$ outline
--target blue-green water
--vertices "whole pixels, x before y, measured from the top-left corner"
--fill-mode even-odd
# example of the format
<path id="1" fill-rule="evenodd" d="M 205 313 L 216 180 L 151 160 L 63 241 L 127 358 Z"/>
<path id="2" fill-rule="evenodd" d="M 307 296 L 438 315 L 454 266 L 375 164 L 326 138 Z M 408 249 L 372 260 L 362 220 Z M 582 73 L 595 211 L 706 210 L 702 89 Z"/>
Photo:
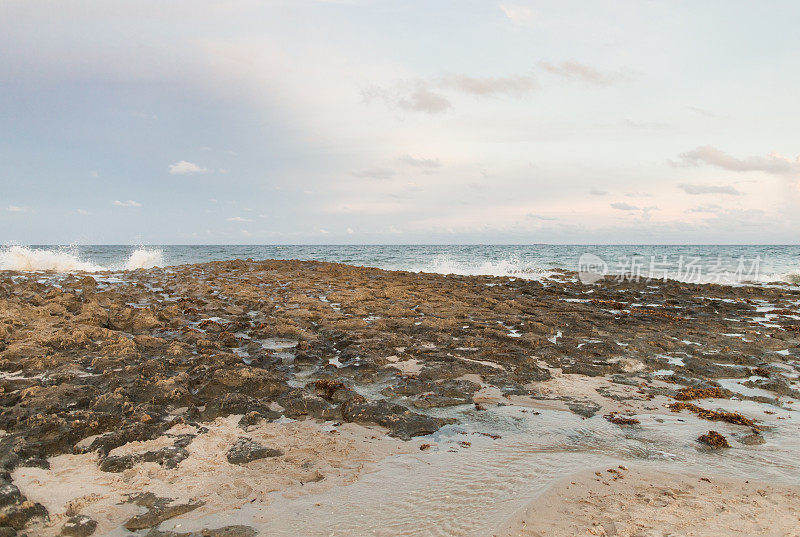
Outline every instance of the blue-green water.
<path id="1" fill-rule="evenodd" d="M 235 259 L 294 259 L 327 261 L 387 269 L 462 274 L 480 274 L 534 278 L 545 276 L 553 269 L 578 270 L 580 257 L 588 253 L 599 257 L 608 273 L 660 278 L 664 276 L 691 281 L 779 281 L 800 284 L 800 246 L 716 245 L 455 245 L 157 245 L 138 246 L 104 245 L 63 247 L 35 246 L 7 246 L 0 248 L 0 270 L 118 270 Z"/>

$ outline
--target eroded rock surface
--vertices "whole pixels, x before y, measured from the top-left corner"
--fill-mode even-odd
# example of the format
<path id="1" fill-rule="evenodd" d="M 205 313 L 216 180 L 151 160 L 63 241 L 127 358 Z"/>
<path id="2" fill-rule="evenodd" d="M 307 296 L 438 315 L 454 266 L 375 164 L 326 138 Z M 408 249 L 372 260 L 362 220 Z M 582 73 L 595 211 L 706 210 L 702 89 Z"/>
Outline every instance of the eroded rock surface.
<path id="1" fill-rule="evenodd" d="M 705 285 L 607 280 L 584 286 L 569 272 L 544 280 L 408 273 L 315 262 L 242 260 L 88 276 L 0 272 L 0 430 L 0 465 L 7 471 L 21 466 L 44 467 L 48 457 L 68 453 L 96 453 L 99 467 L 112 473 L 148 464 L 179 472 L 193 438 L 175 438 L 171 445 L 123 455 L 110 454 L 120 446 L 155 440 L 177 425 L 193 426 L 202 436 L 204 422 L 240 414 L 242 429 L 282 417 L 374 424 L 403 439 L 429 434 L 488 404 L 508 404 L 522 399 L 547 401 L 590 419 L 599 412 L 626 411 L 632 403 L 644 405 L 654 397 L 688 397 L 687 387 L 715 397 L 737 397 L 781 406 L 785 400 L 800 397 L 800 291 L 792 288 Z M 22 529 L 30 518 L 47 516 L 41 505 L 27 501 L 5 473 L 0 480 L 0 526 Z M 173 511 L 154 511 L 131 523 L 140 529 Z M 698 415 L 719 416 L 704 407 Z M 728 422 L 754 424 L 750 417 Z M 243 459 L 260 452 L 252 447 Z"/>

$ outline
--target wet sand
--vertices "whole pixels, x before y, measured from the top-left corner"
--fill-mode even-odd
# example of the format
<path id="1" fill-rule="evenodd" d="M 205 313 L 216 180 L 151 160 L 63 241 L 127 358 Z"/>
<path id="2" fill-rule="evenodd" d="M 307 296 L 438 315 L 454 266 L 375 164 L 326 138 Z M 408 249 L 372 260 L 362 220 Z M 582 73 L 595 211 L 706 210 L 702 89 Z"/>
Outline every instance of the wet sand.
<path id="1" fill-rule="evenodd" d="M 790 502 L 800 479 L 800 429 L 795 408 L 800 397 L 800 289 L 605 280 L 588 287 L 566 272 L 541 280 L 391 272 L 326 263 L 291 261 L 233 261 L 126 272 L 79 275 L 0 273 L 0 449 L 0 525 L 33 535 L 58 535 L 65 526 L 88 535 L 176 535 L 204 530 L 210 535 L 491 535 L 554 483 L 587 467 L 627 465 L 651 472 L 701 472 L 713 479 L 768 480 Z M 684 508 L 706 516 L 703 506 L 689 502 Z"/>
<path id="2" fill-rule="evenodd" d="M 635 537 L 676 535 L 698 537 L 750 537 L 754 536 L 793 537 L 800 535 L 800 488 L 749 480 L 724 478 L 699 474 L 676 474 L 616 466 L 578 473 L 562 481 L 533 502 L 497 533 L 497 537 L 568 537 L 581 535 Z"/>

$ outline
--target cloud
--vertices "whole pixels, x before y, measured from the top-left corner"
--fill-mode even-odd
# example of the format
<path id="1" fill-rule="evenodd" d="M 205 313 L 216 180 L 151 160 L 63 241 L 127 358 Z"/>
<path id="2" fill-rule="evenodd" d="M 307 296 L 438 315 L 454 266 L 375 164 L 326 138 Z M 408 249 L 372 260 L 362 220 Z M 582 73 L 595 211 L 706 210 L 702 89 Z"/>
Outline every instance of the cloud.
<path id="1" fill-rule="evenodd" d="M 243 223 L 252 222 L 252 220 L 244 218 L 239 216 L 237 216 L 233 217 L 227 218 L 227 221 L 232 222 Z"/>
<path id="2" fill-rule="evenodd" d="M 140 207 L 143 205 L 142 204 L 133 200 L 122 201 L 118 200 L 115 200 L 111 203 L 115 206 L 124 207 Z"/>
<path id="3" fill-rule="evenodd" d="M 476 77 L 460 74 L 448 74 L 427 80 L 421 79 L 411 82 L 400 82 L 393 87 L 371 86 L 362 91 L 362 101 L 368 104 L 376 100 L 382 101 L 386 106 L 407 111 L 435 114 L 444 112 L 452 108 L 452 102 L 440 92 L 447 91 L 462 94 L 484 97 L 504 94 L 518 96 L 531 92 L 538 87 L 533 75 L 514 75 L 495 77 Z"/>
<path id="4" fill-rule="evenodd" d="M 700 107 L 692 106 L 687 106 L 688 109 L 695 113 L 707 117 L 714 118 L 718 118 L 721 116 L 710 111 Z"/>
<path id="5" fill-rule="evenodd" d="M 444 96 L 432 92 L 424 83 L 420 83 L 410 90 L 397 89 L 391 90 L 377 86 L 373 86 L 362 91 L 363 102 L 369 103 L 376 99 L 383 101 L 389 108 L 397 108 L 408 111 L 436 114 L 448 110 L 452 105 Z"/>
<path id="6" fill-rule="evenodd" d="M 743 194 L 730 185 L 695 185 L 683 183 L 677 186 L 687 194 L 692 195 L 717 194 L 732 195 L 738 196 Z"/>
<path id="7" fill-rule="evenodd" d="M 375 167 L 360 170 L 352 171 L 351 175 L 360 178 L 379 179 L 378 180 L 388 179 L 396 175 L 396 171 L 386 168 Z"/>
<path id="8" fill-rule="evenodd" d="M 83 209 L 77 209 L 76 212 L 79 215 L 88 215 L 89 213 L 89 212 Z"/>
<path id="9" fill-rule="evenodd" d="M 615 209 L 625 211 L 629 211 L 640 210 L 639 206 L 635 206 L 624 202 L 615 202 L 610 204 L 611 207 Z"/>
<path id="10" fill-rule="evenodd" d="M 410 155 L 399 156 L 397 160 L 406 165 L 418 168 L 432 169 L 441 167 L 441 163 L 438 159 L 420 158 L 414 157 Z"/>
<path id="11" fill-rule="evenodd" d="M 767 156 L 751 156 L 743 158 L 737 158 L 722 151 L 712 146 L 702 146 L 678 155 L 680 159 L 679 164 L 698 166 L 704 164 L 735 172 L 742 172 L 759 171 L 775 175 L 784 175 L 789 176 L 800 175 L 800 157 L 793 160 L 777 153 L 773 153 Z"/>
<path id="12" fill-rule="evenodd" d="M 528 213 L 527 215 L 526 213 L 526 218 L 534 220 L 551 221 L 555 221 L 559 219 L 556 217 L 550 217 L 541 215 L 534 213 Z"/>
<path id="13" fill-rule="evenodd" d="M 173 175 L 185 175 L 194 174 L 207 173 L 211 170 L 202 167 L 197 164 L 182 160 L 174 164 L 168 165 L 169 173 Z"/>
<path id="14" fill-rule="evenodd" d="M 597 188 L 593 188 L 590 190 L 590 194 L 594 196 L 604 196 L 608 194 L 608 192 L 603 190 L 595 189 Z"/>
<path id="15" fill-rule="evenodd" d="M 408 95 L 400 98 L 395 102 L 399 108 L 411 111 L 420 111 L 430 113 L 436 113 L 445 111 L 451 107 L 451 103 L 444 97 L 431 91 L 425 87 L 421 86 Z"/>
<path id="16" fill-rule="evenodd" d="M 547 62 L 539 62 L 540 67 L 549 73 L 571 81 L 579 81 L 594 85 L 608 85 L 628 78 L 623 72 L 607 73 L 602 72 L 592 67 L 573 60 L 567 60 L 556 64 Z"/>
<path id="17" fill-rule="evenodd" d="M 710 205 L 698 206 L 694 207 L 686 210 L 685 212 L 690 213 L 719 213 L 723 211 L 723 209 L 721 206 L 714 204 L 708 204 Z"/>
<path id="18" fill-rule="evenodd" d="M 508 19 L 514 24 L 525 27 L 534 27 L 539 20 L 539 15 L 530 7 L 514 3 L 504 3 L 506 2 L 500 4 L 500 8 Z"/>
<path id="19" fill-rule="evenodd" d="M 27 209 L 24 207 L 10 205 L 6 208 L 8 212 L 26 212 Z"/>
<path id="20" fill-rule="evenodd" d="M 456 74 L 442 76 L 435 84 L 439 87 L 473 95 L 484 96 L 499 94 L 517 95 L 527 93 L 537 88 L 537 84 L 532 75 L 514 75 L 502 77 L 474 77 Z"/>

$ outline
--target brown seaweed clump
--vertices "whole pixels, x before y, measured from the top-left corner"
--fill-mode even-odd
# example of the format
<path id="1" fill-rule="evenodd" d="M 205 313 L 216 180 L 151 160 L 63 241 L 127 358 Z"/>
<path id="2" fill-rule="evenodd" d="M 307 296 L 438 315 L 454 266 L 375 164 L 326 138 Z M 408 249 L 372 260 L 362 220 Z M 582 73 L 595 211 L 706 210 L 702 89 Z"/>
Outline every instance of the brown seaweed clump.
<path id="1" fill-rule="evenodd" d="M 673 412 L 679 412 L 682 410 L 687 410 L 696 414 L 702 418 L 711 421 L 721 421 L 733 424 L 748 426 L 758 430 L 758 427 L 754 421 L 736 412 L 716 411 L 702 408 L 692 403 L 680 402 L 676 402 L 667 406 Z"/>
<path id="2" fill-rule="evenodd" d="M 697 441 L 707 445 L 712 448 L 718 449 L 719 448 L 729 448 L 731 447 L 726 438 L 721 434 L 715 431 L 711 430 L 709 432 L 698 437 Z"/>
<path id="3" fill-rule="evenodd" d="M 612 309 L 621 310 L 625 310 L 630 306 L 627 304 L 622 302 L 611 300 L 594 299 L 589 302 L 595 305 L 603 307 L 607 307 Z"/>
<path id="4" fill-rule="evenodd" d="M 324 378 L 316 380 L 313 384 L 318 393 L 327 399 L 331 399 L 336 391 L 346 388 L 345 384 L 340 381 L 333 380 L 333 379 Z"/>
<path id="5" fill-rule="evenodd" d="M 711 398 L 719 398 L 726 399 L 730 397 L 730 392 L 717 387 L 707 387 L 703 388 L 691 387 L 684 387 L 677 392 L 675 399 L 682 401 L 686 401 L 698 399 Z"/>
<path id="6" fill-rule="evenodd" d="M 638 419 L 626 416 L 622 416 L 613 412 L 604 416 L 604 418 L 610 422 L 619 425 L 635 425 L 641 423 Z"/>

